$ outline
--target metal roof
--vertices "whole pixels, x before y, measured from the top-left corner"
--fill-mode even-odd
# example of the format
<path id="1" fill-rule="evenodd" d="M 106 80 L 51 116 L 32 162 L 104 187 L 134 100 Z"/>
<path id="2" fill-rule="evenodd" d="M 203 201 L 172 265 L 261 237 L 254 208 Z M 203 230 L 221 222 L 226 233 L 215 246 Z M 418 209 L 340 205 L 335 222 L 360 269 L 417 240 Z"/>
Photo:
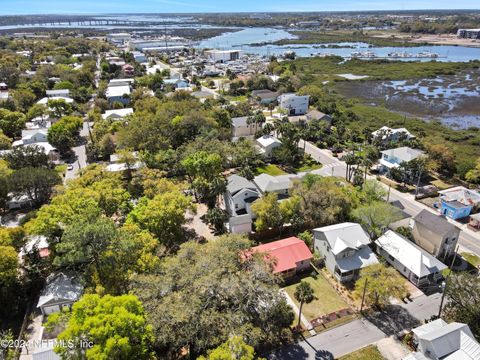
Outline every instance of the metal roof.
<path id="1" fill-rule="evenodd" d="M 418 246 L 392 230 L 389 230 L 374 242 L 386 252 L 393 257 L 418 277 L 424 277 L 436 272 L 439 272 L 447 268 L 447 266 Z"/>

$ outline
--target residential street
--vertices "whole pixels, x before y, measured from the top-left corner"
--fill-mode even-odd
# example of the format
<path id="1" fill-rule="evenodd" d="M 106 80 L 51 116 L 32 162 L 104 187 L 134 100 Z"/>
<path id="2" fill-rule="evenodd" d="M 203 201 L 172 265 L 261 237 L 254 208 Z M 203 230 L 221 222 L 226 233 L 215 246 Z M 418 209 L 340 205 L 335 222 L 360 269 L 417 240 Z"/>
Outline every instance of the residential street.
<path id="1" fill-rule="evenodd" d="M 79 145 L 72 148 L 72 149 L 75 154 L 76 159 L 74 163 L 72 163 L 74 169 L 70 170 L 67 170 L 65 176 L 65 181 L 77 177 L 77 173 L 80 168 L 84 168 L 87 164 L 86 146 L 87 138 L 89 135 L 88 125 L 89 126 L 88 122 L 84 122 L 82 130 L 80 131 L 80 135 L 82 139 L 82 143 Z"/>
<path id="2" fill-rule="evenodd" d="M 321 169 L 310 172 L 324 176 L 334 176 L 345 177 L 346 168 L 346 164 L 335 157 L 333 157 L 329 151 L 319 148 L 308 142 L 305 143 L 305 152 L 311 155 L 313 159 L 323 164 Z M 410 216 L 414 216 L 424 209 L 426 209 L 431 212 L 437 214 L 433 209 L 415 200 L 413 195 L 407 193 L 403 193 L 391 187 L 389 201 L 392 202 L 399 202 L 404 212 Z M 460 239 L 460 252 L 467 251 L 480 256 L 480 233 L 476 233 L 466 228 L 466 225 L 462 225 L 457 222 L 447 218 L 448 221 L 461 228 Z M 299 144 L 300 149 L 304 146 L 303 139 Z M 370 179 L 375 179 L 371 175 Z"/>
<path id="3" fill-rule="evenodd" d="M 386 335 L 370 322 L 364 319 L 360 319 L 332 329 L 300 342 L 286 347 L 266 357 L 269 359 L 281 360 L 294 359 L 298 360 L 303 359 L 328 360 L 344 355 L 378 341 L 386 337 Z"/>

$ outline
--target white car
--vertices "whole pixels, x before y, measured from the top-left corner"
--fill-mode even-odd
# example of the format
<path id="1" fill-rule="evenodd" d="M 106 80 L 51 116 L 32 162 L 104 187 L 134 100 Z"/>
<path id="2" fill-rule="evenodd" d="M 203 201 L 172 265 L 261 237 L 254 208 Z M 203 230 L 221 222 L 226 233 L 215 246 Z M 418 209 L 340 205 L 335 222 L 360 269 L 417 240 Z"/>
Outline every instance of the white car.
<path id="1" fill-rule="evenodd" d="M 71 171 L 69 170 L 73 170 L 73 164 L 68 164 L 67 169 L 67 170 Z"/>

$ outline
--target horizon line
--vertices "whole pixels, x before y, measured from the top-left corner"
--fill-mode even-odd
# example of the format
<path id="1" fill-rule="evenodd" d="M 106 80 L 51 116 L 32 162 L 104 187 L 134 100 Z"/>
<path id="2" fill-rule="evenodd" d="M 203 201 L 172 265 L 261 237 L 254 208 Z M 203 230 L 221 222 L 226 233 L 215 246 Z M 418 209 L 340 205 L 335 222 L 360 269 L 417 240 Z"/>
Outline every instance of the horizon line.
<path id="1" fill-rule="evenodd" d="M 452 12 L 459 11 L 471 11 L 480 12 L 480 8 L 427 8 L 423 9 L 403 9 L 381 10 L 367 9 L 369 10 L 319 10 L 297 11 L 229 11 L 231 12 L 223 11 L 213 11 L 191 12 L 156 12 L 87 12 L 83 13 L 75 12 L 41 13 L 12 13 L 2 14 L 0 10 L 0 16 L 41 16 L 64 15 L 79 15 L 77 16 L 86 15 L 154 15 L 161 14 L 168 15 L 189 14 L 193 15 L 208 14 L 253 14 L 257 13 L 266 14 L 297 14 L 320 13 L 368 13 L 372 12 L 383 13 L 408 12 L 437 11 L 448 11 Z"/>

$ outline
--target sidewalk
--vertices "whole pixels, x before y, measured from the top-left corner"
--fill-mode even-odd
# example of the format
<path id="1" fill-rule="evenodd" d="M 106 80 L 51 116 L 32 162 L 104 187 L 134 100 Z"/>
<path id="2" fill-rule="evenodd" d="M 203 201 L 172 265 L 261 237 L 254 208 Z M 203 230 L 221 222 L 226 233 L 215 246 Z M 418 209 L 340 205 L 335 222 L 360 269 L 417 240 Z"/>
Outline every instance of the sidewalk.
<path id="1" fill-rule="evenodd" d="M 312 324 L 304 317 L 303 312 L 301 315 L 301 321 L 304 327 L 309 331 L 310 335 L 316 335 L 316 331 L 313 328 Z M 286 292 L 282 289 L 280 289 L 281 294 L 282 293 L 288 303 L 292 308 L 296 315 L 297 314 L 299 313 L 299 309 L 294 302 Z"/>

